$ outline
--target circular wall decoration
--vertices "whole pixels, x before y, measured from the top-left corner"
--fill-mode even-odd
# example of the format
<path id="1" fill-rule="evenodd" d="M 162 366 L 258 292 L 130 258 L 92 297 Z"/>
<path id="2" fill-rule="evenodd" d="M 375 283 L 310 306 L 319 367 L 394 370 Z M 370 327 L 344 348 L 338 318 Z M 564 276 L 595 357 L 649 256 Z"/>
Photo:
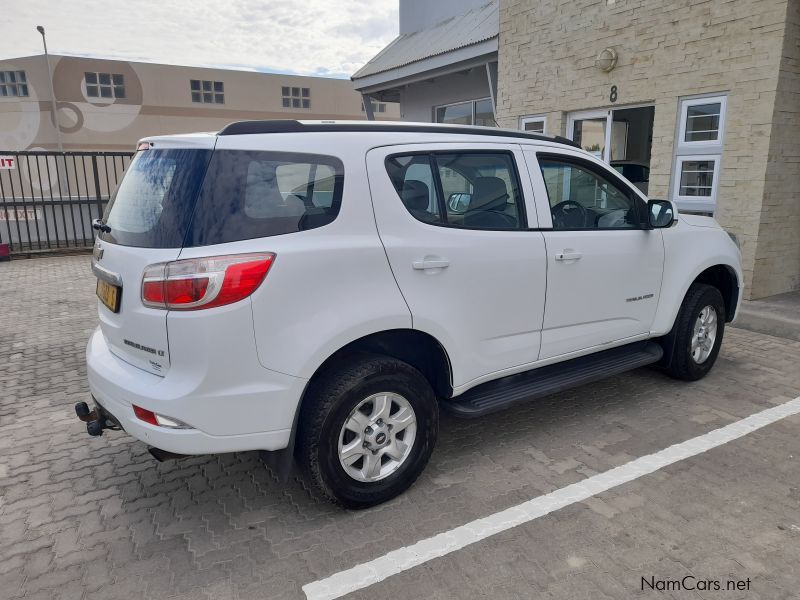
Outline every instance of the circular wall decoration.
<path id="1" fill-rule="evenodd" d="M 59 122 L 60 130 L 64 133 L 69 134 L 78 132 L 84 126 L 84 117 L 80 108 L 73 103 L 57 101 L 57 109 L 59 113 Z M 51 122 L 55 125 L 54 121 L 51 114 Z"/>

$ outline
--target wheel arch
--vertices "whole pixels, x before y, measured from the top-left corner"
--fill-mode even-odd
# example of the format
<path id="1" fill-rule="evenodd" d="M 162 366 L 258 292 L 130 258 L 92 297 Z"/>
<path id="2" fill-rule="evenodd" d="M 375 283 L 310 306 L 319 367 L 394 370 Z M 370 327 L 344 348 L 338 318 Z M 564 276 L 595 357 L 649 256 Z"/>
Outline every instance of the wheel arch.
<path id="1" fill-rule="evenodd" d="M 336 363 L 347 358 L 355 353 L 364 352 L 392 357 L 407 363 L 419 370 L 432 386 L 437 397 L 450 397 L 452 393 L 452 370 L 449 357 L 444 347 L 438 340 L 428 333 L 413 329 L 390 329 L 369 334 L 352 341 L 335 351 L 319 365 L 307 384 L 306 389 L 318 378 L 330 368 L 335 368 Z"/>
<path id="2" fill-rule="evenodd" d="M 697 283 L 705 283 L 713 286 L 720 290 L 725 303 L 726 315 L 726 322 L 730 322 L 735 317 L 741 295 L 741 281 L 740 272 L 735 265 L 721 257 L 714 257 L 704 262 L 688 273 L 680 273 L 683 269 L 678 265 L 673 266 L 670 272 L 665 273 L 659 305 L 651 330 L 651 335 L 655 337 L 665 335 L 671 331 L 681 306 L 692 284 Z"/>
<path id="3" fill-rule="evenodd" d="M 670 320 L 666 324 L 658 339 L 664 349 L 664 355 L 658 364 L 667 367 L 671 365 L 674 351 L 675 329 L 675 322 L 688 293 L 694 283 L 701 283 L 713 286 L 719 290 L 723 299 L 726 314 L 725 321 L 729 322 L 733 320 L 740 296 L 740 289 L 739 278 L 734 268 L 727 264 L 721 262 L 704 267 L 690 279 L 682 289 L 680 295 L 674 304 Z"/>
<path id="4" fill-rule="evenodd" d="M 285 480 L 290 473 L 296 446 L 296 437 L 303 405 L 312 386 L 331 369 L 335 369 L 337 364 L 356 354 L 363 352 L 388 356 L 404 361 L 419 370 L 431 385 L 437 398 L 441 397 L 448 398 L 452 396 L 452 369 L 449 356 L 443 345 L 433 335 L 414 329 L 401 328 L 374 332 L 351 341 L 332 353 L 318 365 L 306 384 L 302 395 L 296 407 L 289 442 L 285 450 L 270 452 L 262 452 L 262 457 L 281 479 Z"/>
<path id="5" fill-rule="evenodd" d="M 740 291 L 739 281 L 735 271 L 729 265 L 723 264 L 717 264 L 707 268 L 697 275 L 687 288 L 687 293 L 689 288 L 695 283 L 704 283 L 717 288 L 720 292 L 725 303 L 725 322 L 731 322 L 735 317 Z"/>

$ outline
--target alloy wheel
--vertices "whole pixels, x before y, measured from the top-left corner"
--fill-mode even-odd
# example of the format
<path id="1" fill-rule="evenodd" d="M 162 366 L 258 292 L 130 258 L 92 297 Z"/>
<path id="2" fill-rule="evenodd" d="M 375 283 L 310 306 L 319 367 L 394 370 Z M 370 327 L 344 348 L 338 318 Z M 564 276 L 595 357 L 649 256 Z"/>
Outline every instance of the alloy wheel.
<path id="1" fill-rule="evenodd" d="M 707 304 L 700 312 L 695 322 L 692 334 L 690 352 L 695 363 L 700 364 L 704 363 L 712 353 L 717 335 L 718 327 L 718 319 L 716 309 L 712 306 Z"/>
<path id="2" fill-rule="evenodd" d="M 382 392 L 370 396 L 360 402 L 345 420 L 340 432 L 338 443 L 338 455 L 341 466 L 348 475 L 358 481 L 371 483 L 385 478 L 397 471 L 408 458 L 413 447 L 417 431 L 416 415 L 410 403 L 401 395 L 389 392 Z"/>

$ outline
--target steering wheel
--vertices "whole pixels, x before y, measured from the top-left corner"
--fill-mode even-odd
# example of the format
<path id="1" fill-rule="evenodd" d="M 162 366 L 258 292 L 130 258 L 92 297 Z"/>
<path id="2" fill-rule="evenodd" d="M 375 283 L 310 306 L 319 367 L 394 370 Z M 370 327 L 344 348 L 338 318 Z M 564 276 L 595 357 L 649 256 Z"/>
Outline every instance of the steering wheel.
<path id="1" fill-rule="evenodd" d="M 585 228 L 587 219 L 587 212 L 585 208 L 577 202 L 572 200 L 565 200 L 551 207 L 551 212 L 554 228 L 564 229 Z"/>

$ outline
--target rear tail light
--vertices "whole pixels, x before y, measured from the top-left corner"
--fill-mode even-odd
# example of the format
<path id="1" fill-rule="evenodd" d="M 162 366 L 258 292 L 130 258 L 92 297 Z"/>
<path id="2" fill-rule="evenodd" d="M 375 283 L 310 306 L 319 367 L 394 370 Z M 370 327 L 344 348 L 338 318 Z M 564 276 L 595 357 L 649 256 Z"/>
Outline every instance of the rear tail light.
<path id="1" fill-rule="evenodd" d="M 275 258 L 274 253 L 255 253 L 180 260 L 150 265 L 145 270 L 142 282 L 141 295 L 143 304 L 147 307 L 174 310 L 197 310 L 227 305 L 246 298 L 258 288 L 265 278 Z"/>

